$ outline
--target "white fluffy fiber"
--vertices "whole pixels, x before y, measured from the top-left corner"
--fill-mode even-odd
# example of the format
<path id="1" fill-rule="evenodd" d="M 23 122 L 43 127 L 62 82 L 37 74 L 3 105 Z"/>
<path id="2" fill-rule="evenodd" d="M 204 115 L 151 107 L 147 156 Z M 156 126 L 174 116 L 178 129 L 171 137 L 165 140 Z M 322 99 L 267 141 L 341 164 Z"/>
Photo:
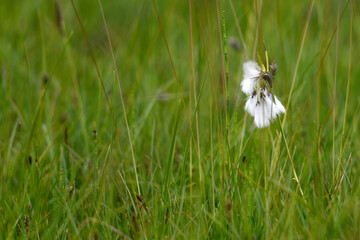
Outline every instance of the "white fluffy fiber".
<path id="1" fill-rule="evenodd" d="M 269 126 L 271 121 L 277 117 L 281 113 L 285 113 L 285 108 L 281 103 L 276 96 L 274 96 L 275 102 L 273 101 L 272 96 L 266 89 L 263 92 L 263 98 L 260 97 L 262 89 L 257 95 L 250 95 L 245 105 L 245 109 L 250 115 L 254 117 L 254 122 L 257 128 L 261 128 Z"/>
<path id="2" fill-rule="evenodd" d="M 254 61 L 248 61 L 243 64 L 243 70 L 244 74 L 243 76 L 243 80 L 241 83 L 241 88 L 244 93 L 248 95 L 252 94 L 253 91 L 256 85 L 257 81 L 260 76 L 261 72 L 261 69 L 258 64 Z"/>

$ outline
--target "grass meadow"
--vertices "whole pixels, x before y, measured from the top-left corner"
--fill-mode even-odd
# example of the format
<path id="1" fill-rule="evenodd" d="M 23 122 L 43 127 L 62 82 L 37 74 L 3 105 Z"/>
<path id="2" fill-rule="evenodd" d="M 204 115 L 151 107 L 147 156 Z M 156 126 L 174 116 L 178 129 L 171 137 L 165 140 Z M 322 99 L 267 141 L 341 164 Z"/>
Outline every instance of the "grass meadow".
<path id="1" fill-rule="evenodd" d="M 0 239 L 274 239 L 360 239 L 360 136 L 359 122 L 360 90 L 360 5 L 356 0 L 255 1 L 233 0 L 165 0 L 109 1 L 1 0 L 0 11 Z M 265 59 L 265 42 L 270 61 L 275 60 L 278 67 L 273 90 L 287 110 L 266 128 L 259 129 L 254 126 L 252 117 L 244 111 L 246 95 L 241 92 L 240 83 L 243 77 L 242 63 L 249 60 Z"/>

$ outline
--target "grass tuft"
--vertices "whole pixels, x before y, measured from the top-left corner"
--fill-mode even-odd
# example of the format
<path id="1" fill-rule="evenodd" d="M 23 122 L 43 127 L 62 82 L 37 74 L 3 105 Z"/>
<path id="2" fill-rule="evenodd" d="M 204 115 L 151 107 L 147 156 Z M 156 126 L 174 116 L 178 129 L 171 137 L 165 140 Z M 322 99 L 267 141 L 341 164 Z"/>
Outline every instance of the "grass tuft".
<path id="1" fill-rule="evenodd" d="M 360 71 L 357 65 L 360 59 L 359 28 L 359 7 L 356 1 L 315 0 L 291 2 L 281 1 L 175 1 L 72 1 L 23 1 L 15 5 L 10 1 L 3 1 L 0 13 L 7 20 L 0 23 L 0 80 L 0 239 L 26 238 L 101 239 L 358 239 L 360 235 L 359 120 L 360 100 L 358 96 Z M 263 40 L 266 39 L 266 62 L 276 61 L 278 68 L 272 88 L 282 102 L 286 102 L 286 114 L 273 122 L 269 128 L 257 129 L 244 110 L 245 97 L 239 89 L 243 74 L 242 63 L 264 54 Z"/>

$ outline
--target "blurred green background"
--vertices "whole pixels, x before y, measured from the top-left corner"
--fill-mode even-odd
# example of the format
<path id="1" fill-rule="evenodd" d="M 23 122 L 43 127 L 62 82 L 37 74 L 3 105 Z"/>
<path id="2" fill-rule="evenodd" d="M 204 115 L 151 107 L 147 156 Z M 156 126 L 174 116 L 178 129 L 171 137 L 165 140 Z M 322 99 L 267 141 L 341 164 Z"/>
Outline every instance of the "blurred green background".
<path id="1" fill-rule="evenodd" d="M 359 63 L 360 55 L 359 10 L 357 1 L 322 0 L 318 1 L 261 1 L 209 0 L 101 1 L 103 15 L 98 1 L 12 1 L 0 0 L 0 161 L 0 238 L 19 238 L 163 239 L 167 238 L 182 239 L 260 239 L 301 238 L 356 239 L 360 237 L 359 158 Z M 257 53 L 264 59 L 264 40 L 270 59 L 279 65 L 273 90 L 288 111 L 266 129 L 255 129 L 252 118 L 243 110 L 246 97 L 240 90 L 244 62 L 251 59 L 258 61 Z M 224 47 L 228 50 L 229 105 L 226 104 L 226 82 Z M 227 45 L 223 44 L 223 10 L 226 24 Z M 108 24 L 109 40 L 105 29 L 103 16 Z M 114 68 L 112 53 L 117 64 Z"/>

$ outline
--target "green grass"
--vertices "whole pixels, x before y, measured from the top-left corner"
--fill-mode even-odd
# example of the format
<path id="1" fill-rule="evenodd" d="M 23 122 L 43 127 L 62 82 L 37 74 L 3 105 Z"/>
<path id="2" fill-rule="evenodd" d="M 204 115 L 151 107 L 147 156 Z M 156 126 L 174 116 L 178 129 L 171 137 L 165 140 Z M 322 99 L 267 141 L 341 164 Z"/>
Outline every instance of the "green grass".
<path id="1" fill-rule="evenodd" d="M 359 92 L 360 26 L 358 1 L 337 1 L 333 0 L 309 1 L 195 1 L 158 0 L 150 1 L 101 1 L 66 1 L 39 1 L 2 1 L 0 11 L 0 79 L 0 238 L 59 239 L 249 239 L 358 239 L 360 235 Z M 263 38 L 266 44 L 270 60 L 276 60 L 278 67 L 277 76 L 273 83 L 275 93 L 286 107 L 287 112 L 265 129 L 256 129 L 243 108 L 246 97 L 240 90 L 243 63 L 259 54 L 264 57 Z M 240 50 L 232 47 L 233 39 L 239 42 Z"/>

